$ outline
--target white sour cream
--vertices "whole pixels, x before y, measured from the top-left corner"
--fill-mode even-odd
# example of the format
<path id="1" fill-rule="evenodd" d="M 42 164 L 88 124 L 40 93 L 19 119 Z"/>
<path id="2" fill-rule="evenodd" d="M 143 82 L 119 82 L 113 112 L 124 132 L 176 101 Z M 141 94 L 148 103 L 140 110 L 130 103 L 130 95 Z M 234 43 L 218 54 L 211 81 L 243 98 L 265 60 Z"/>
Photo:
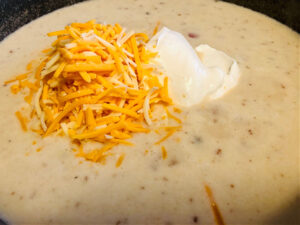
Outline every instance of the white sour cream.
<path id="1" fill-rule="evenodd" d="M 165 74 L 169 79 L 169 88 L 170 96 L 173 100 L 175 104 L 186 107 L 201 103 L 204 99 L 215 99 L 221 97 L 238 83 L 239 75 L 239 69 L 236 61 L 224 53 L 213 48 L 207 45 L 199 45 L 195 51 L 182 34 L 164 27 L 150 40 L 148 47 L 159 53 L 155 60 L 162 68 Z"/>

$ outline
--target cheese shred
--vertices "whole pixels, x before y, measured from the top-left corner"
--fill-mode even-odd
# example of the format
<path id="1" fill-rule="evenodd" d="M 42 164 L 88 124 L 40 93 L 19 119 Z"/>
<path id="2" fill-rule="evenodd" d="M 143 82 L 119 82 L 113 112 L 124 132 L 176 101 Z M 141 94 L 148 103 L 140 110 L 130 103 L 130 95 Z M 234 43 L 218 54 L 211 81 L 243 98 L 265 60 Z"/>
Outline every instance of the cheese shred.
<path id="1" fill-rule="evenodd" d="M 43 136 L 54 135 L 64 135 L 80 145 L 76 155 L 92 162 L 105 163 L 106 157 L 112 154 L 111 149 L 118 145 L 134 145 L 128 140 L 136 133 L 149 133 L 154 122 L 151 118 L 155 105 L 163 105 L 166 109 L 167 115 L 177 123 L 181 123 L 180 119 L 171 114 L 167 109 L 172 103 L 168 93 L 167 77 L 162 84 L 158 78 L 162 73 L 153 65 L 149 63 L 157 54 L 149 51 L 146 47 L 149 37 L 144 33 L 128 32 L 118 24 L 97 24 L 94 19 L 85 23 L 72 23 L 61 30 L 48 33 L 48 37 L 57 38 L 49 47 L 42 51 L 42 60 L 32 61 L 27 65 L 27 72 L 5 82 L 5 86 L 14 83 L 11 87 L 12 93 L 16 94 L 21 91 L 26 94 L 25 100 L 31 108 L 32 114 L 27 118 L 18 110 L 15 114 L 24 131 L 31 130 Z M 83 145 L 89 141 L 101 143 L 103 147 L 85 152 Z M 178 130 L 177 128 L 167 130 L 167 135 L 155 143 L 160 144 Z M 116 167 L 120 166 L 124 159 L 124 154 L 117 159 Z M 167 157 L 166 149 L 162 146 L 163 158 Z M 157 33 L 158 24 L 153 33 Z"/>
<path id="2" fill-rule="evenodd" d="M 15 112 L 15 114 L 19 121 L 21 126 L 24 131 L 27 131 L 27 126 L 25 118 L 23 116 L 20 111 L 16 111 L 18 112 Z"/>
<path id="3" fill-rule="evenodd" d="M 165 160 L 167 157 L 167 152 L 164 146 L 161 147 L 162 154 L 162 158 Z"/>

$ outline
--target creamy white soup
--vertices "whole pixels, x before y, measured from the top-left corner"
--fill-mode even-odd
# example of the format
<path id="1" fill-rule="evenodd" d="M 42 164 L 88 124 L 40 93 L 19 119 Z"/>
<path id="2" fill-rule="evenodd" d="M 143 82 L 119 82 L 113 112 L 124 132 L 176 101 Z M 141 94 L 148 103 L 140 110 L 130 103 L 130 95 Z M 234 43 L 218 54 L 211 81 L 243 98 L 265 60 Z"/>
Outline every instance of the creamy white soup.
<path id="1" fill-rule="evenodd" d="M 299 34 L 270 18 L 247 9 L 223 2 L 207 0 L 174 1 L 158 0 L 147 1 L 117 0 L 93 0 L 61 9 L 35 20 L 13 33 L 0 43 L 0 144 L 0 218 L 12 224 L 214 224 L 215 220 L 204 185 L 208 185 L 211 189 L 215 200 L 226 224 L 269 224 L 277 222 L 277 217 L 295 201 L 299 193 L 299 130 L 298 126 L 299 62 Z M 89 162 L 75 156 L 72 151 L 73 147 L 68 138 L 52 136 L 43 139 L 35 133 L 22 131 L 14 113 L 25 104 L 22 95 L 11 95 L 9 86 L 4 86 L 3 82 L 17 74 L 23 73 L 27 63 L 38 56 L 40 51 L 48 46 L 55 39 L 47 37 L 46 33 L 60 29 L 72 22 L 84 22 L 95 18 L 97 22 L 118 23 L 125 27 L 139 31 L 151 33 L 157 22 L 183 34 L 194 48 L 200 44 L 207 44 L 226 53 L 238 61 L 241 76 L 236 87 L 221 98 L 188 108 L 184 108 L 180 116 L 182 120 L 182 130 L 177 132 L 163 143 L 169 155 L 166 160 L 162 159 L 160 147 L 152 143 L 160 137 L 154 132 L 134 135 L 132 141 L 135 145 L 130 147 L 121 145 L 114 148 L 115 153 L 125 153 L 125 160 L 118 169 L 115 165 L 117 155 L 108 158 L 105 165 Z M 35 150 L 42 147 L 40 153 Z"/>

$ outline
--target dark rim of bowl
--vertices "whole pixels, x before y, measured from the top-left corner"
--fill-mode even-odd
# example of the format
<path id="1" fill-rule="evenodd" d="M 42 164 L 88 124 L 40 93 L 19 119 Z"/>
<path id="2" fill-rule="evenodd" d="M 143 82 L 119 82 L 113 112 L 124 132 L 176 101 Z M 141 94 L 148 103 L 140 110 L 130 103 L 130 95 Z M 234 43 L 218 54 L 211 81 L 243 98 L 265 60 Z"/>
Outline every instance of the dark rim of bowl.
<path id="1" fill-rule="evenodd" d="M 86 0 L 63 0 L 65 1 L 57 0 L 0 0 L 0 41 L 4 39 L 8 35 L 22 26 L 39 17 L 43 15 L 51 12 L 57 9 L 77 3 Z M 300 0 L 275 0 L 223 0 L 229 2 L 246 7 L 251 9 L 265 14 L 285 24 L 293 29 L 298 32 L 300 32 Z M 214 0 L 217 2 L 220 0 Z M 164 0 L 160 0 L 163 2 Z"/>

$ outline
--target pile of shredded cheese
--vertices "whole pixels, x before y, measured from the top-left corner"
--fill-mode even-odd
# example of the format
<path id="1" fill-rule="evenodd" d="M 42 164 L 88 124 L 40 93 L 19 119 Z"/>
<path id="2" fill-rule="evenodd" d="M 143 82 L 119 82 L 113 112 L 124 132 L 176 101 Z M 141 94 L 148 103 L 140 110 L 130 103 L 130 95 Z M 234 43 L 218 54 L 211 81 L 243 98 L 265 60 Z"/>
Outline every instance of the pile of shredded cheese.
<path id="1" fill-rule="evenodd" d="M 36 68 L 32 68 L 34 63 L 30 62 L 27 66 L 28 72 L 6 82 L 6 84 L 18 82 L 10 87 L 13 94 L 20 92 L 27 93 L 24 99 L 32 108 L 30 116 L 26 117 L 17 110 L 16 115 L 24 130 L 28 130 L 28 122 L 36 119 L 37 123 L 30 123 L 29 129 L 36 132 L 45 137 L 52 134 L 65 135 L 81 145 L 77 155 L 91 161 L 98 162 L 103 162 L 109 150 L 117 144 L 132 144 L 126 140 L 131 138 L 134 132 L 149 132 L 153 121 L 151 117 L 155 105 L 159 104 L 164 105 L 167 115 L 179 123 L 182 123 L 179 119 L 170 113 L 167 108 L 172 102 L 168 95 L 168 80 L 166 76 L 161 83 L 158 77 L 163 75 L 150 62 L 157 54 L 148 50 L 145 46 L 149 39 L 145 33 L 128 32 L 118 24 L 112 25 L 97 24 L 94 20 L 83 23 L 72 23 L 63 30 L 47 33 L 49 37 L 58 36 L 52 44 L 51 48 L 43 50 L 43 57 Z M 103 143 L 103 148 L 84 153 L 81 141 L 93 141 Z M 167 135 L 157 142 L 158 145 L 181 127 L 166 127 Z M 166 151 L 163 146 L 163 158 L 166 158 Z M 118 167 L 124 157 L 118 160 Z"/>

